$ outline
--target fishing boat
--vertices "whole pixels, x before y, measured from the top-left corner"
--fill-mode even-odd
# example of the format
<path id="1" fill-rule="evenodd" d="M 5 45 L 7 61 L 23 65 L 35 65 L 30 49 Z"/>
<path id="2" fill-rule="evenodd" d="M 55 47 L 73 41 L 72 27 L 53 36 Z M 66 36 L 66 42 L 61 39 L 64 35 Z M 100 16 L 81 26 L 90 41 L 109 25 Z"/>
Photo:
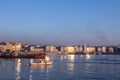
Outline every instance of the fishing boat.
<path id="1" fill-rule="evenodd" d="M 38 62 L 34 62 L 32 58 L 30 61 L 30 66 L 38 66 L 47 65 L 51 65 L 52 63 L 53 62 L 48 60 L 50 59 L 47 57 L 44 59 L 42 59 Z"/>
<path id="2" fill-rule="evenodd" d="M 38 66 L 47 65 L 51 65 L 53 63 L 50 61 L 47 62 L 47 61 L 44 62 L 30 62 L 30 66 Z"/>
<path id="3" fill-rule="evenodd" d="M 35 58 L 40 59 L 44 59 L 46 55 L 45 53 L 41 53 L 41 54 L 36 55 Z"/>

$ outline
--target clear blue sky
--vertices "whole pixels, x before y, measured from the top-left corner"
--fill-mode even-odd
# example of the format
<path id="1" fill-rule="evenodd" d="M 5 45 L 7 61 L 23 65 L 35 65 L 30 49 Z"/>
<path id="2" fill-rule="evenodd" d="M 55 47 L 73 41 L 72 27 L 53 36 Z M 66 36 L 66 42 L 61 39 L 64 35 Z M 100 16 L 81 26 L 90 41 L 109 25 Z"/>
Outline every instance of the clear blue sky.
<path id="1" fill-rule="evenodd" d="M 78 45 L 86 43 L 92 45 L 116 45 L 120 44 L 120 0 L 0 0 L 0 41 L 13 41 L 17 42 L 19 41 L 25 43 L 38 44 L 42 44 L 42 45 L 46 44 L 55 45 L 74 45 L 78 44 Z"/>

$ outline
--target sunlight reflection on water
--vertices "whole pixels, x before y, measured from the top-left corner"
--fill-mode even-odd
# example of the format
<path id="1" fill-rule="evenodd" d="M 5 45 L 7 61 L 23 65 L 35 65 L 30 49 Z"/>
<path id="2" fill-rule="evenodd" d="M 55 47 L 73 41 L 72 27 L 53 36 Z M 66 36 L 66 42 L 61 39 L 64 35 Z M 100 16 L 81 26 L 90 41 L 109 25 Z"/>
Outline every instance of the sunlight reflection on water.
<path id="1" fill-rule="evenodd" d="M 21 59 L 18 59 L 16 63 L 16 67 L 15 67 L 17 72 L 16 75 L 16 80 L 19 80 L 20 78 L 21 66 Z"/>

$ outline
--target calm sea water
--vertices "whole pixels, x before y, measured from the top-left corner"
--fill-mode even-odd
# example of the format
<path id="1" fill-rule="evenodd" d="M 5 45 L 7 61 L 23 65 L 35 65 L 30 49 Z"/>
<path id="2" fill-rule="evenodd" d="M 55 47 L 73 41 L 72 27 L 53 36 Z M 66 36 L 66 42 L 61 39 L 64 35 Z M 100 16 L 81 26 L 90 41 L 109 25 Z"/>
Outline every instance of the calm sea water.
<path id="1" fill-rule="evenodd" d="M 1 59 L 0 66 L 0 80 L 120 80 L 120 55 L 54 55 L 50 57 L 53 62 L 53 64 L 51 65 L 35 67 L 29 66 L 29 63 L 30 59 Z"/>

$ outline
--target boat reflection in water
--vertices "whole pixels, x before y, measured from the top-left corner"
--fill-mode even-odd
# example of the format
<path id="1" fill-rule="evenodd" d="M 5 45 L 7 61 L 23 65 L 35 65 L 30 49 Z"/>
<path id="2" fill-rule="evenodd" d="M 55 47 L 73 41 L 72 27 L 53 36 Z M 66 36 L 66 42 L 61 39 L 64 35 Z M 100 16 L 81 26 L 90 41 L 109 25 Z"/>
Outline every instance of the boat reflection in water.
<path id="1" fill-rule="evenodd" d="M 20 80 L 20 76 L 21 68 L 21 59 L 17 59 L 16 66 L 15 68 L 17 72 L 16 76 L 16 80 Z"/>
<path id="2" fill-rule="evenodd" d="M 42 72 L 43 72 L 49 69 L 52 69 L 52 65 L 42 65 L 40 66 L 30 66 L 30 67 L 32 70 L 37 69 L 41 71 Z"/>

